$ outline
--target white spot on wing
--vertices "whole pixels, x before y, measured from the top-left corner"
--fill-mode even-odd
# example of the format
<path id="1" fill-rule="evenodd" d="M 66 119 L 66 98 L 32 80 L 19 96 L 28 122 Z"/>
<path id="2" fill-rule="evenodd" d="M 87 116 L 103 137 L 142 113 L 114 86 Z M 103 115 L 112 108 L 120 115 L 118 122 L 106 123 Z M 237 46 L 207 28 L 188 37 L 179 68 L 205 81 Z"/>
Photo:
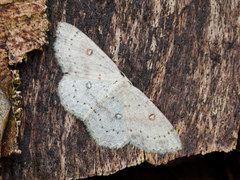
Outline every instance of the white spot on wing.
<path id="1" fill-rule="evenodd" d="M 91 89 L 92 88 L 92 84 L 89 80 L 86 84 L 86 88 Z"/>
<path id="2" fill-rule="evenodd" d="M 88 56 L 91 56 L 93 54 L 93 50 L 91 49 L 87 49 L 86 53 L 87 53 Z"/>
<path id="3" fill-rule="evenodd" d="M 116 119 L 121 119 L 122 117 L 123 116 L 119 113 L 116 113 L 115 116 Z"/>

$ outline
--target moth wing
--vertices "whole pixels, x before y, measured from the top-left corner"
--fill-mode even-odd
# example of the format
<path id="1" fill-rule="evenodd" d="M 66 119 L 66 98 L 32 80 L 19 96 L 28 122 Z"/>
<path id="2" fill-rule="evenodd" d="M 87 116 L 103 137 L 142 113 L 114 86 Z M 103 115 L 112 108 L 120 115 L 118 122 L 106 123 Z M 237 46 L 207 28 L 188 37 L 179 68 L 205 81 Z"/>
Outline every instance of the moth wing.
<path id="1" fill-rule="evenodd" d="M 126 129 L 124 122 L 118 121 L 114 121 L 108 114 L 112 112 L 101 110 L 101 108 L 105 109 L 107 108 L 101 105 L 103 99 L 106 99 L 105 95 L 109 94 L 111 88 L 114 87 L 114 83 L 119 79 L 123 78 L 123 77 L 117 67 L 107 55 L 90 39 L 83 33 L 72 25 L 65 23 L 59 23 L 57 30 L 57 37 L 54 45 L 55 51 L 55 55 L 62 69 L 65 74 L 59 84 L 58 91 L 61 103 L 67 111 L 73 114 L 84 122 L 90 133 L 98 143 L 98 144 L 112 148 L 122 147 L 127 142 L 129 142 L 125 129 Z M 107 105 L 113 105 L 111 102 Z M 115 137 L 114 134 L 118 134 Z"/>
<path id="2" fill-rule="evenodd" d="M 124 98 L 124 102 L 126 117 L 125 119 L 128 133 L 130 138 L 130 143 L 139 148 L 147 152 L 158 153 L 163 154 L 167 152 L 173 152 L 181 149 L 181 142 L 179 137 L 177 133 L 172 125 L 159 109 L 153 104 L 147 96 L 138 89 L 131 85 L 123 87 L 121 92 Z"/>
<path id="3" fill-rule="evenodd" d="M 99 145 L 111 148 L 120 148 L 129 143 L 129 135 L 128 135 L 126 126 L 126 122 L 124 118 L 126 112 L 125 111 L 124 106 L 123 97 L 119 94 L 110 93 L 110 94 L 97 104 L 96 108 L 90 113 L 89 112 L 85 122 L 85 123 L 92 137 L 94 138 L 98 145 Z"/>
<path id="4" fill-rule="evenodd" d="M 88 77 L 91 79 L 117 79 L 123 77 L 115 64 L 96 44 L 81 31 L 77 28 L 70 24 L 61 21 L 58 25 L 56 35 L 56 40 L 54 45 L 55 55 L 64 73 L 76 74 L 80 77 L 84 77 L 84 78 Z"/>
<path id="5" fill-rule="evenodd" d="M 119 84 L 119 87 L 115 88 L 102 102 L 97 105 L 93 112 L 86 117 L 86 125 L 92 135 L 99 145 L 106 146 L 110 148 L 119 148 L 130 142 L 133 145 L 147 152 L 163 154 L 167 152 L 173 152 L 181 149 L 181 143 L 178 135 L 171 124 L 167 119 L 160 111 L 140 90 L 133 86 L 131 86 L 126 78 L 124 82 Z"/>
<path id="6" fill-rule="evenodd" d="M 110 88 L 114 85 L 114 81 L 106 80 L 101 80 L 101 81 L 94 79 L 80 78 L 76 76 L 69 74 L 65 74 L 59 83 L 58 88 L 58 94 L 60 98 L 61 103 L 67 111 L 75 115 L 75 116 L 83 121 L 85 120 L 87 115 L 98 105 L 105 96 L 107 94 L 108 94 L 111 89 Z"/>

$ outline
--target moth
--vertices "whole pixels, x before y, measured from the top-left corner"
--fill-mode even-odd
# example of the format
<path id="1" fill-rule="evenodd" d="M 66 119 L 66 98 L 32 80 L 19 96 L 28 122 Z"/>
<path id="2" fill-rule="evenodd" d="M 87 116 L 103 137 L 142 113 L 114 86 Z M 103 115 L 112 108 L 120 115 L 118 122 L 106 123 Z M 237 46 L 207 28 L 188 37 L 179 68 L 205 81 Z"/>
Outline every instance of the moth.
<path id="1" fill-rule="evenodd" d="M 60 22 L 57 27 L 56 36 L 56 40 L 54 44 L 55 56 L 64 74 L 58 86 L 58 93 L 61 103 L 65 110 L 72 114 L 78 119 L 84 122 L 91 136 L 98 145 L 110 148 L 121 148 L 130 143 L 130 144 L 147 152 L 163 154 L 169 152 L 173 152 L 181 149 L 181 142 L 177 133 L 169 121 L 144 93 L 132 85 L 128 78 L 120 72 L 116 65 L 95 43 L 76 27 L 64 22 Z"/>

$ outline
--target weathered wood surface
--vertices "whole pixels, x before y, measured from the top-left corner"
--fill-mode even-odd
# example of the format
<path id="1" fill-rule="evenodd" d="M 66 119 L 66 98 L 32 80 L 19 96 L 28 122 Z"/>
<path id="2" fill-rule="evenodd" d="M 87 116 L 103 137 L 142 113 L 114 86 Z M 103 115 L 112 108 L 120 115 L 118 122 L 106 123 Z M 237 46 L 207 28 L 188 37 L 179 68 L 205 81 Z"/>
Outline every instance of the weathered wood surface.
<path id="1" fill-rule="evenodd" d="M 6 96 L 11 105 L 8 116 L 3 121 L 0 117 L 1 130 L 0 137 L 0 144 L 1 150 L 0 157 L 7 157 L 14 153 L 22 152 L 18 148 L 17 137 L 19 126 L 21 122 L 22 102 L 21 93 L 18 89 L 21 83 L 19 72 L 16 68 L 17 63 L 22 62 L 27 53 L 35 49 L 39 49 L 43 45 L 47 43 L 46 38 L 46 34 L 49 24 L 45 11 L 47 6 L 45 6 L 46 0 L 27 0 L 23 1 L 15 0 L 1 0 L 0 3 L 0 88 Z M 16 66 L 9 66 L 10 64 Z"/>
<path id="2" fill-rule="evenodd" d="M 218 151 L 230 151 L 236 147 L 239 128 L 240 106 L 240 57 L 239 52 L 240 4 L 239 0 L 222 2 L 214 1 L 168 1 L 111 1 L 49 0 L 49 18 L 52 25 L 49 34 L 49 45 L 41 52 L 36 52 L 29 54 L 28 63 L 21 66 L 24 116 L 20 134 L 19 143 L 22 154 L 5 160 L 3 166 L 3 179 L 54 179 L 81 178 L 98 175 L 106 175 L 127 167 L 146 161 L 156 165 L 166 163 L 174 158 Z M 53 46 L 57 22 L 64 21 L 73 24 L 83 31 L 92 39 L 106 52 L 133 83 L 137 87 L 150 97 L 178 131 L 183 145 L 182 151 L 172 154 L 163 155 L 147 154 L 130 145 L 118 150 L 112 150 L 98 146 L 89 135 L 81 121 L 77 120 L 62 108 L 57 93 L 57 85 L 63 75 L 54 57 Z"/>

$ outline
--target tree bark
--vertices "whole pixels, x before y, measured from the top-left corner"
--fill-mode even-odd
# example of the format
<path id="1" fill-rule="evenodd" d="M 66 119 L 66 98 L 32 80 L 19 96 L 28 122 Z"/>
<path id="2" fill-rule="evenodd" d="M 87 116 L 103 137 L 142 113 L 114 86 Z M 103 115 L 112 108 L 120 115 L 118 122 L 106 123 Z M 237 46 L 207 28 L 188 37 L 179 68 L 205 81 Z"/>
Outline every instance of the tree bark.
<path id="1" fill-rule="evenodd" d="M 85 178 L 91 176 L 111 174 L 126 167 L 137 165 L 145 161 L 155 165 L 166 163 L 171 160 L 181 157 L 218 151 L 228 152 L 236 148 L 239 129 L 240 107 L 240 57 L 239 53 L 240 33 L 240 4 L 239 0 L 218 2 L 213 0 L 175 1 L 160 0 L 150 1 L 114 1 L 49 0 L 48 5 L 49 19 L 51 23 L 51 28 L 48 34 L 49 44 L 42 52 L 36 51 L 28 55 L 28 63 L 19 66 L 22 76 L 23 111 L 23 122 L 20 133 L 19 144 L 22 154 L 3 161 L 3 178 L 20 179 L 52 179 Z M 65 21 L 74 25 L 88 35 L 117 65 L 126 75 L 134 85 L 146 94 L 171 122 L 180 136 L 183 149 L 176 153 L 162 155 L 146 153 L 130 145 L 120 149 L 114 150 L 98 146 L 90 136 L 83 123 L 65 111 L 61 105 L 57 93 L 57 86 L 63 74 L 54 56 L 53 45 L 55 38 L 56 26 L 59 21 Z"/>

